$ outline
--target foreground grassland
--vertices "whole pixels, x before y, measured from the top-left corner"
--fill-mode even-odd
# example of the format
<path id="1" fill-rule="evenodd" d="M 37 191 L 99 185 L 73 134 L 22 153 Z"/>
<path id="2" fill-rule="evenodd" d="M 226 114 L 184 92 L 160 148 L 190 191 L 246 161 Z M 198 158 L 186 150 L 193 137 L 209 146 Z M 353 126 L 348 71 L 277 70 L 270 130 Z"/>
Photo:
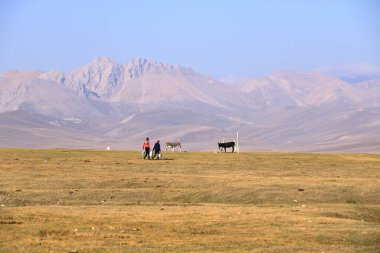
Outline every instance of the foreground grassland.
<path id="1" fill-rule="evenodd" d="M 380 252 L 380 155 L 252 153 L 235 154 L 188 152 L 177 153 L 165 152 L 163 161 L 143 161 L 139 152 L 64 150 L 32 150 L 0 149 L 0 252 L 254 252 Z"/>

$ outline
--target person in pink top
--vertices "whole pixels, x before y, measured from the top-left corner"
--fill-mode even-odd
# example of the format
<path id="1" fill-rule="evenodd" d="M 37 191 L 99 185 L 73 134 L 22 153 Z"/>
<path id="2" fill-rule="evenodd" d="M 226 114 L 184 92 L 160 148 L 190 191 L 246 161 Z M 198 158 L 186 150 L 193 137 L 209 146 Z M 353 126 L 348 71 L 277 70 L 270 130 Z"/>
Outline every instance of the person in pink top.
<path id="1" fill-rule="evenodd" d="M 145 138 L 147 139 L 145 140 L 142 147 L 145 152 L 144 159 L 146 159 L 147 155 L 149 160 L 150 158 L 150 147 L 149 138 Z"/>

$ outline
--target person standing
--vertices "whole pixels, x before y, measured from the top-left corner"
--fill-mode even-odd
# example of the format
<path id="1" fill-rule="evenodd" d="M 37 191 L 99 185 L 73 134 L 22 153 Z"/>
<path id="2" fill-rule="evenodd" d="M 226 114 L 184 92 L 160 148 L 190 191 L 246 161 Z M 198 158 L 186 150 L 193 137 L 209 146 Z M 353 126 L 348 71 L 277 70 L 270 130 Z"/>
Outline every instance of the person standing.
<path id="1" fill-rule="evenodd" d="M 144 160 L 148 155 L 148 159 L 150 159 L 150 147 L 149 138 L 145 138 L 147 139 L 145 140 L 142 147 L 145 151 Z"/>
<path id="2" fill-rule="evenodd" d="M 157 154 L 157 161 L 160 157 L 161 152 L 160 141 L 160 140 L 156 140 L 158 141 L 155 143 L 152 152 L 153 150 L 153 154 L 152 158 L 153 160 L 156 156 Z"/>

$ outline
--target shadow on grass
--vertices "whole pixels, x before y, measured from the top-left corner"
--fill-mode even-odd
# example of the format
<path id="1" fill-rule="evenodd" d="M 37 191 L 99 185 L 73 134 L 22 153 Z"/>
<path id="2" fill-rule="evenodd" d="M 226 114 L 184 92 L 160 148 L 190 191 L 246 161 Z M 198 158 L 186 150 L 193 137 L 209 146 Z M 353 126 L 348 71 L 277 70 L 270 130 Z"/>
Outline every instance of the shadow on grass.
<path id="1" fill-rule="evenodd" d="M 170 161 L 175 159 L 169 158 L 161 158 L 159 159 L 142 159 L 144 160 L 151 161 L 149 160 L 160 161 Z"/>

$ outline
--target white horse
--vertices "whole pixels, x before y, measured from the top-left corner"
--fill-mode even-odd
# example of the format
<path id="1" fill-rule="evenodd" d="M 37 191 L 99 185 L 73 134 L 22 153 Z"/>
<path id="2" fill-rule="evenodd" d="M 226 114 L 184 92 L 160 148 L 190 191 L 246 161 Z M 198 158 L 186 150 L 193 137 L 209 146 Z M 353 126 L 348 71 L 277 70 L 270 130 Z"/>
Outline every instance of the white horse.
<path id="1" fill-rule="evenodd" d="M 166 151 L 168 148 L 172 148 L 172 150 L 173 152 L 176 147 L 179 147 L 180 153 L 181 151 L 181 143 L 179 138 L 178 137 L 177 142 L 167 142 L 166 141 L 165 146 Z"/>

